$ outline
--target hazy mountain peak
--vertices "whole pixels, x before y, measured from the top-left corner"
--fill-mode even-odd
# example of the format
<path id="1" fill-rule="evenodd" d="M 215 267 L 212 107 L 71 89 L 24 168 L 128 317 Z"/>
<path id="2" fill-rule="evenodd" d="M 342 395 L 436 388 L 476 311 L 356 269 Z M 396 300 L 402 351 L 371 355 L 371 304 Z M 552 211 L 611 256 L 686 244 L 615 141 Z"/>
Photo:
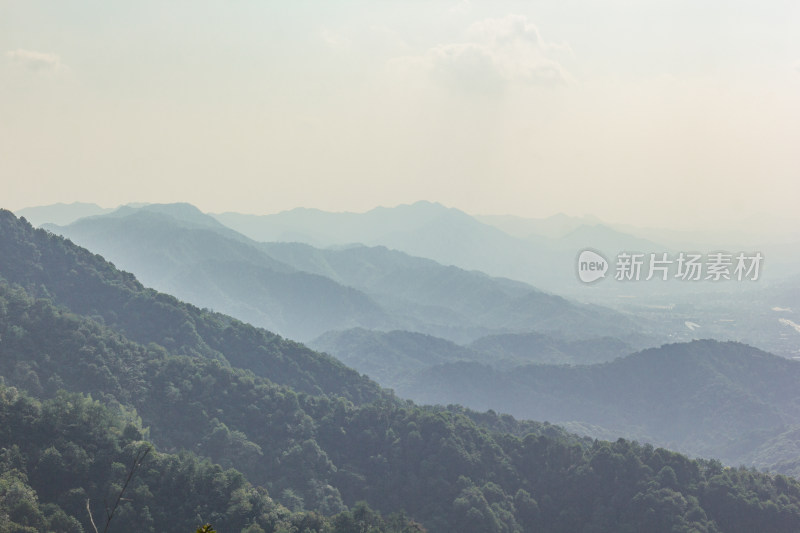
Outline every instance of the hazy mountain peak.
<path id="1" fill-rule="evenodd" d="M 33 226 L 40 226 L 47 223 L 59 225 L 67 225 L 81 218 L 103 214 L 111 212 L 114 209 L 103 208 L 95 203 L 76 202 L 71 203 L 58 203 L 49 205 L 30 207 L 18 210 L 15 214 L 20 217 L 25 217 Z"/>
<path id="2" fill-rule="evenodd" d="M 290 209 L 281 211 L 277 214 L 317 214 L 330 213 L 321 209 L 317 208 L 303 207 L 301 206 Z M 258 215 L 251 215 L 254 216 L 260 216 Z M 269 216 L 268 214 L 264 216 Z"/>
<path id="3" fill-rule="evenodd" d="M 140 207 L 134 207 L 130 204 L 121 206 L 111 213 L 102 216 L 119 219 L 128 217 L 153 224 L 162 224 L 190 229 L 207 229 L 235 240 L 250 242 L 248 238 L 219 222 L 213 217 L 204 213 L 192 204 L 186 203 L 173 203 L 169 204 L 147 204 Z M 75 223 L 80 224 L 81 220 Z"/>
<path id="4" fill-rule="evenodd" d="M 434 212 L 451 211 L 457 211 L 457 209 L 449 208 L 438 202 L 434 202 L 426 200 L 420 200 L 409 204 L 401 204 L 393 208 L 384 207 L 383 209 L 390 210 L 394 209 L 399 210 L 405 210 Z"/>
<path id="5" fill-rule="evenodd" d="M 449 208 L 437 202 L 423 200 L 408 204 L 402 204 L 392 207 L 381 206 L 373 209 L 361 215 L 374 224 L 382 224 L 385 231 L 397 232 L 411 230 L 437 220 L 445 218 L 457 218 L 474 222 L 471 216 L 455 208 Z"/>
<path id="6" fill-rule="evenodd" d="M 651 252 L 668 251 L 666 247 L 643 238 L 638 237 L 622 232 L 602 223 L 596 224 L 582 224 L 556 241 L 561 248 L 571 248 L 578 249 L 586 247 L 596 248 L 611 254 L 626 250 L 631 251 Z"/>

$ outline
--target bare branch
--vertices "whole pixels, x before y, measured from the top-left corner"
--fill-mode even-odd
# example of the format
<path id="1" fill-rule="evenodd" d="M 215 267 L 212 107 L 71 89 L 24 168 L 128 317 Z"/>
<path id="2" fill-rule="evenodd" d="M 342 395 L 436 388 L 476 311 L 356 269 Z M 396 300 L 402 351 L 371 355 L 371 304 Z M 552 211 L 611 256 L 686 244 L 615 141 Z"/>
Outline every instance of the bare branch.
<path id="1" fill-rule="evenodd" d="M 123 496 L 132 478 L 147 456 L 152 450 L 152 446 L 150 445 L 138 450 L 132 462 L 132 464 L 122 488 L 112 508 L 109 513 L 108 507 L 106 507 L 107 520 L 102 533 L 107 533 L 111 521 L 121 501 L 123 501 Z M 96 533 L 99 533 L 93 521 L 91 521 Z M 87 502 L 87 509 L 88 507 L 88 500 Z"/>
<path id="2" fill-rule="evenodd" d="M 90 507 L 90 501 L 91 500 L 87 499 L 86 506 L 87 511 L 89 516 L 91 525 L 94 530 L 95 533 L 99 533 L 97 527 L 94 522 L 92 514 Z"/>

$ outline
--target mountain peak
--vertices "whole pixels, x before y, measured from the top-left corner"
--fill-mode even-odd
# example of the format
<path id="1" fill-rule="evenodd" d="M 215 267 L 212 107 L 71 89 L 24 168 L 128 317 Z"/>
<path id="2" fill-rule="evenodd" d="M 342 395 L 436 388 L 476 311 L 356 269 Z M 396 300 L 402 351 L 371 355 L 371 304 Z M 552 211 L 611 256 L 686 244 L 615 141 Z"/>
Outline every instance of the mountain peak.
<path id="1" fill-rule="evenodd" d="M 181 202 L 180 203 L 158 204 L 145 204 L 139 207 L 129 204 L 120 207 L 109 215 L 117 217 L 123 217 L 141 213 L 150 213 L 168 216 L 181 223 L 220 230 L 231 231 L 213 217 L 202 212 L 195 206 L 189 203 Z"/>
<path id="2" fill-rule="evenodd" d="M 103 214 L 113 211 L 113 209 L 107 209 L 93 203 L 77 202 L 71 203 L 58 203 L 49 205 L 30 207 L 18 210 L 15 214 L 28 220 L 32 225 L 37 226 L 48 223 L 59 225 L 67 225 L 81 218 Z"/>

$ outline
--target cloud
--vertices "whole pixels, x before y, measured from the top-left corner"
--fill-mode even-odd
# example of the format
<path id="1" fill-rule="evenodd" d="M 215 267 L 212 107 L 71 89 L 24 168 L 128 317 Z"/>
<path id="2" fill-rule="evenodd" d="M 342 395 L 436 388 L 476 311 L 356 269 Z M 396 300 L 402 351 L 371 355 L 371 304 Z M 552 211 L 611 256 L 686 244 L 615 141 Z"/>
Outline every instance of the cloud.
<path id="1" fill-rule="evenodd" d="M 544 41 L 535 25 L 529 22 L 525 16 L 509 15 L 502 18 L 491 18 L 473 24 L 466 30 L 466 39 L 462 42 L 451 43 L 434 46 L 421 55 L 401 58 L 396 62 L 405 68 L 416 67 L 426 70 L 439 80 L 465 89 L 486 92 L 498 91 L 511 84 L 560 85 L 570 83 L 570 75 L 562 65 L 550 56 L 558 52 L 571 51 L 569 47 Z"/>
<path id="2" fill-rule="evenodd" d="M 469 28 L 467 33 L 473 41 L 484 47 L 492 57 L 498 69 L 508 81 L 552 84 L 567 83 L 571 77 L 559 63 L 548 56 L 556 52 L 571 51 L 568 46 L 547 42 L 541 36 L 537 27 L 521 15 L 509 15 L 502 18 L 487 19 L 474 24 Z"/>
<path id="3" fill-rule="evenodd" d="M 532 24 L 528 22 L 526 16 L 516 15 L 509 15 L 503 18 L 493 18 L 474 23 L 468 30 L 469 35 L 482 41 L 501 45 L 512 44 L 516 42 L 527 42 L 536 47 L 541 47 L 545 44 L 540 35 L 538 29 Z"/>
<path id="4" fill-rule="evenodd" d="M 6 52 L 6 56 L 15 64 L 37 72 L 53 72 L 66 69 L 67 67 L 61 61 L 58 55 L 22 49 L 19 49 Z"/>
<path id="5" fill-rule="evenodd" d="M 500 69 L 496 59 L 487 48 L 473 43 L 443 44 L 430 50 L 427 55 L 428 62 L 427 67 L 434 77 L 447 83 L 481 92 L 493 92 L 501 90 L 507 81 L 504 72 Z"/>

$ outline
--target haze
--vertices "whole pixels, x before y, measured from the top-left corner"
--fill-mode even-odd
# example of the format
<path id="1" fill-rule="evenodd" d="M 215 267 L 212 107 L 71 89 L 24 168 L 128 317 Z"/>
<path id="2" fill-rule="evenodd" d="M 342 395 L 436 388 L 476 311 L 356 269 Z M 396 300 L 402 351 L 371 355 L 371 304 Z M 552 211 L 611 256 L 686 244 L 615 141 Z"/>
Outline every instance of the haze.
<path id="1" fill-rule="evenodd" d="M 563 2 L 236 2 L 201 4 L 194 2 L 78 2 L 8 1 L 0 3 L 0 177 L 6 209 L 80 200 L 110 206 L 131 202 L 192 202 L 204 211 L 270 213 L 299 206 L 354 211 L 427 199 L 475 213 L 504 213 L 532 217 L 593 214 L 607 221 L 682 228 L 715 225 L 767 213 L 796 218 L 800 171 L 800 4 L 791 2 L 571 0 Z"/>

